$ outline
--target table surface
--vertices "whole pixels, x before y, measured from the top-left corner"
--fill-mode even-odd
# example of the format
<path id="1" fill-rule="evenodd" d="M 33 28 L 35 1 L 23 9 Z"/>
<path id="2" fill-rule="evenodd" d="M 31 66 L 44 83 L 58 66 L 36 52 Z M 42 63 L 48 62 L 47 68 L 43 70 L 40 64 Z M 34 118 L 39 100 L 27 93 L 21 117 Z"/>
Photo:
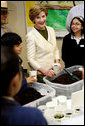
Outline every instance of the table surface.
<path id="1" fill-rule="evenodd" d="M 74 116 L 66 117 L 59 121 L 60 120 L 56 120 L 54 117 L 54 113 L 55 114 L 57 110 L 55 109 L 48 109 L 50 108 L 45 109 L 45 112 L 44 110 L 43 114 L 46 119 L 48 123 L 48 125 L 84 125 L 84 108 L 83 105 L 80 109 L 80 112 L 77 112 Z M 67 105 L 66 110 L 72 110 L 71 107 L 71 99 L 68 99 L 67 101 Z"/>

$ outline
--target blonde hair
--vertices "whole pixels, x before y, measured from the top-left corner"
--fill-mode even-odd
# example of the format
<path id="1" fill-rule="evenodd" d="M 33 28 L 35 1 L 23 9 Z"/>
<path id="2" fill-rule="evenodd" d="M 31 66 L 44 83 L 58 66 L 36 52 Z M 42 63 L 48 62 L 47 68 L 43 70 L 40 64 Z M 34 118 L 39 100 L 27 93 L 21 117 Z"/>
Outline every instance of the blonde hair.
<path id="1" fill-rule="evenodd" d="M 34 18 L 40 14 L 40 12 L 44 11 L 47 17 L 48 13 L 48 9 L 42 4 L 35 4 L 34 7 L 33 5 L 29 11 L 29 17 L 32 22 L 33 22 Z"/>

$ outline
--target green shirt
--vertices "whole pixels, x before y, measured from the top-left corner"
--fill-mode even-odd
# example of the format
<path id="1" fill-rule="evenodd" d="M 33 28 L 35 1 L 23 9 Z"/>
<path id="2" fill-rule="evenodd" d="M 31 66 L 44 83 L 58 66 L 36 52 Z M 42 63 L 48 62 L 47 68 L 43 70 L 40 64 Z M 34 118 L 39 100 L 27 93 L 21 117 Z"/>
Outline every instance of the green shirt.
<path id="1" fill-rule="evenodd" d="M 37 31 L 47 40 L 48 40 L 48 32 L 46 27 L 45 26 L 45 30 L 40 30 L 36 28 Z"/>

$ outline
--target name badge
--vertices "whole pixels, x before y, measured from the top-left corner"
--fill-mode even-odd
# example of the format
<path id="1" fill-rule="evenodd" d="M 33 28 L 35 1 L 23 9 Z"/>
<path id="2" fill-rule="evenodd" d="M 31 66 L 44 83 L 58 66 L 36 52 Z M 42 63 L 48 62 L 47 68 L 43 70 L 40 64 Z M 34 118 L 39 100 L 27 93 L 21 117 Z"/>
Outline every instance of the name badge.
<path id="1" fill-rule="evenodd" d="M 80 45 L 80 47 L 84 47 L 84 45 Z"/>

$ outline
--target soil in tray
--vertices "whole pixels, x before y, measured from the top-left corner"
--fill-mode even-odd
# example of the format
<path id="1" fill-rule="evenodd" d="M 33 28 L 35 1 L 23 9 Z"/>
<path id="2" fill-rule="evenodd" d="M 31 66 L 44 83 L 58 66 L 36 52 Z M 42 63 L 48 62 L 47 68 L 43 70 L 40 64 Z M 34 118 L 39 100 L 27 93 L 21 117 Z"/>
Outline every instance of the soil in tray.
<path id="1" fill-rule="evenodd" d="M 16 101 L 20 103 L 22 105 L 24 105 L 28 103 L 38 99 L 44 96 L 42 95 L 33 88 L 32 87 L 28 87 L 24 92 L 23 90 L 23 93 L 19 95 L 17 95 L 14 97 Z"/>
<path id="2" fill-rule="evenodd" d="M 67 73 L 65 73 L 61 75 L 55 79 L 50 82 L 54 83 L 67 84 L 71 84 L 75 82 L 77 82 L 77 80 L 72 80 Z M 82 77 L 82 72 L 77 70 L 72 72 L 74 76 L 75 74 L 81 81 Z"/>

